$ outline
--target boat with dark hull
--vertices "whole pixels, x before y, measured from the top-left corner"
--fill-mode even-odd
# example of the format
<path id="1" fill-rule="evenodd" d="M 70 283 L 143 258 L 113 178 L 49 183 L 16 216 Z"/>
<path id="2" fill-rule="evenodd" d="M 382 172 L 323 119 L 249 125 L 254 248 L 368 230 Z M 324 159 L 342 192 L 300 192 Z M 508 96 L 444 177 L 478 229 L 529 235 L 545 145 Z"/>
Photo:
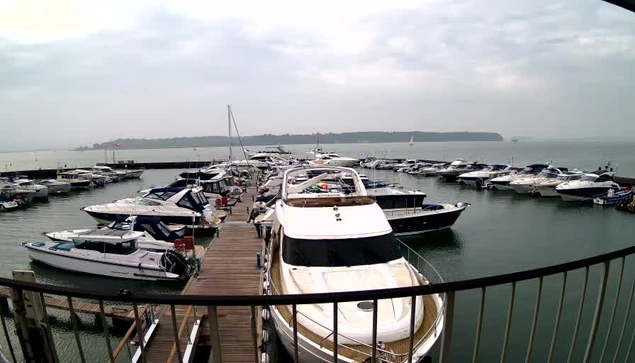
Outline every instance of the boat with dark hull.
<path id="1" fill-rule="evenodd" d="M 617 191 L 622 188 L 613 179 L 613 174 L 609 172 L 605 172 L 600 175 L 592 173 L 586 174 L 579 180 L 569 182 L 561 184 L 556 187 L 556 191 L 564 201 L 591 201 L 594 197 L 608 193 L 611 190 Z"/>

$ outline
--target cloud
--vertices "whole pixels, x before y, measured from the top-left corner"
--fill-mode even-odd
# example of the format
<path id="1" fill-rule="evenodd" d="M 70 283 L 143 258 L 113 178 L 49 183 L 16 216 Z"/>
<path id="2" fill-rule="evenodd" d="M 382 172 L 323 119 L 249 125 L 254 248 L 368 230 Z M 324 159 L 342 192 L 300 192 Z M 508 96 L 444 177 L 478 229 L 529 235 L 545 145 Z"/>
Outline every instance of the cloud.
<path id="1" fill-rule="evenodd" d="M 632 14 L 609 4 L 590 0 L 554 2 L 543 0 L 521 2 L 472 0 L 386 2 L 382 1 L 323 2 L 310 4 L 288 1 L 263 2 L 243 1 L 229 2 L 113 1 L 106 3 L 22 0 L 0 5 L 0 125 L 18 135 L 7 142 L 8 147 L 24 146 L 73 147 L 114 137 L 161 137 L 224 134 L 224 105 L 234 103 L 243 133 L 284 132 L 317 132 L 367 130 L 419 130 L 442 131 L 482 130 L 541 136 L 555 132 L 603 134 L 624 126 L 635 116 L 625 96 L 632 93 L 635 84 L 631 70 L 635 51 L 635 37 L 632 33 Z M 36 125 L 45 130 L 39 138 L 28 131 Z M 572 122 L 583 123 L 586 127 L 570 128 Z"/>

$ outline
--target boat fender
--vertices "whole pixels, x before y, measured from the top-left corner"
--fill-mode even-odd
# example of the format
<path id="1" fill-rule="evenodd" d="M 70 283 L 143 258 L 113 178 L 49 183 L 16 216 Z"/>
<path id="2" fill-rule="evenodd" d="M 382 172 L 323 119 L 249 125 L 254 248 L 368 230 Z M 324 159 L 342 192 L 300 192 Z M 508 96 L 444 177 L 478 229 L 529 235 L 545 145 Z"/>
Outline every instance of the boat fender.
<path id="1" fill-rule="evenodd" d="M 262 318 L 264 322 L 268 321 L 270 317 L 270 311 L 267 309 L 263 309 L 262 312 Z"/>
<path id="2" fill-rule="evenodd" d="M 179 239 L 176 239 L 174 242 L 174 248 L 179 251 L 184 249 L 184 244 L 183 240 Z"/>
<path id="3" fill-rule="evenodd" d="M 262 333 L 262 340 L 263 344 L 267 344 L 269 341 L 269 333 L 265 330 L 263 330 Z"/>
<path id="4" fill-rule="evenodd" d="M 268 354 L 263 352 L 261 355 L 261 363 L 269 363 L 269 356 Z"/>

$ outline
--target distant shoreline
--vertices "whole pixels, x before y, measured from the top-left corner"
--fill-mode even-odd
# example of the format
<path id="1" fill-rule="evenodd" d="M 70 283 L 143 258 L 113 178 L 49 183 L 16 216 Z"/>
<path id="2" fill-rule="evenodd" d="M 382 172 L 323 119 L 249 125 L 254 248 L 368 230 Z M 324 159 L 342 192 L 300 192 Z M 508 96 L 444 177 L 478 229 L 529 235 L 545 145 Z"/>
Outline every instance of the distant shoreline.
<path id="1" fill-rule="evenodd" d="M 302 145 L 304 144 L 315 145 L 319 139 L 319 144 L 386 143 L 409 143 L 412 138 L 414 143 L 421 142 L 449 142 L 472 141 L 505 141 L 499 133 L 485 132 L 449 132 L 443 133 L 414 131 L 412 132 L 361 132 L 320 134 L 274 135 L 268 134 L 242 137 L 243 146 L 277 145 L 294 144 Z M 112 149 L 116 144 L 118 149 L 156 149 L 210 147 L 229 147 L 229 138 L 225 136 L 206 136 L 204 137 L 189 137 L 154 139 L 119 139 L 77 148 L 75 151 Z M 239 139 L 233 138 L 233 146 L 240 145 Z"/>

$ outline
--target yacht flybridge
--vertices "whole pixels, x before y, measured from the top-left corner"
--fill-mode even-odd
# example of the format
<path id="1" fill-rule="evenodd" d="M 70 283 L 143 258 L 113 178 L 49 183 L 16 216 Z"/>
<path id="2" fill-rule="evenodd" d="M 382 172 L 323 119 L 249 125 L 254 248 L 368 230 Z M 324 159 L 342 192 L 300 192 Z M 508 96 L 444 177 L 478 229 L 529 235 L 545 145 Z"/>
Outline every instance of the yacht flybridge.
<path id="1" fill-rule="evenodd" d="M 349 168 L 328 166 L 290 169 L 285 172 L 281 190 L 281 198 L 277 200 L 271 217 L 273 223 L 271 244 L 268 249 L 270 265 L 267 272 L 269 294 L 306 294 L 394 288 L 421 285 L 430 283 L 399 252 L 399 242 L 381 209 L 368 194 L 357 172 Z M 338 336 L 338 362 L 362 362 L 370 359 L 373 341 L 373 310 L 377 309 L 377 350 L 383 361 L 402 362 L 407 359 L 411 316 L 411 304 L 415 304 L 415 332 L 413 361 L 417 361 L 426 355 L 440 335 L 443 324 L 442 296 L 431 295 L 425 297 L 379 300 L 377 307 L 370 301 L 358 301 L 339 304 L 337 332 Z M 333 362 L 333 310 L 320 305 L 297 305 L 298 349 L 301 362 Z M 290 306 L 272 306 L 272 315 L 283 344 L 288 351 L 293 352 L 292 310 Z M 352 175 L 352 182 L 344 184 L 338 182 L 343 175 Z"/>

